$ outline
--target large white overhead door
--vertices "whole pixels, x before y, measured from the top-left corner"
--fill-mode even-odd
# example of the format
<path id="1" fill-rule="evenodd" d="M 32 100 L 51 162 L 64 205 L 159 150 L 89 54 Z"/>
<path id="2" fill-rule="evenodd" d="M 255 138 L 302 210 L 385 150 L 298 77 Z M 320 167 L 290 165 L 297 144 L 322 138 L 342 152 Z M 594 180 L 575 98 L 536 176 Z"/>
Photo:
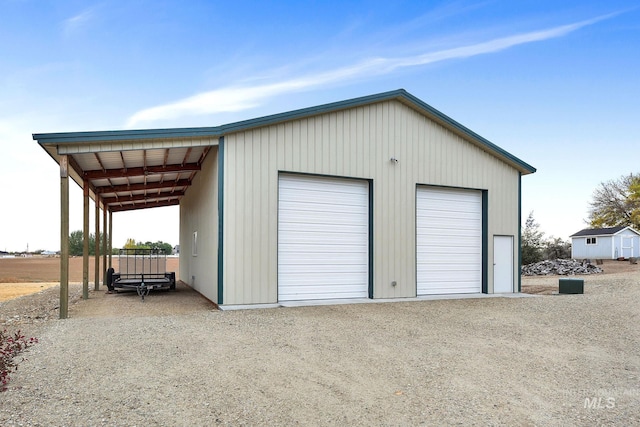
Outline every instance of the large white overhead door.
<path id="1" fill-rule="evenodd" d="M 419 186 L 416 193 L 417 291 L 417 295 L 467 293 L 477 293 L 482 291 L 482 196 L 480 191 Z"/>
<path id="2" fill-rule="evenodd" d="M 278 301 L 347 298 L 368 298 L 369 271 L 368 267 L 369 249 L 369 186 L 368 181 L 285 174 L 281 174 L 279 178 L 278 233 Z"/>

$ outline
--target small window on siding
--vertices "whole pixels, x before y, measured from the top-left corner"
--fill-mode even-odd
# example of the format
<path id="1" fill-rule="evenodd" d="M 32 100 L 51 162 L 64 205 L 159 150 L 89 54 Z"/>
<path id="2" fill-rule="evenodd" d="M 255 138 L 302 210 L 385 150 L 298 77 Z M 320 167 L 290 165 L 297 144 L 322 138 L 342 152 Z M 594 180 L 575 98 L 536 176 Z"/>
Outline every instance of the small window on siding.
<path id="1" fill-rule="evenodd" d="M 586 244 L 589 245 L 594 245 L 598 242 L 596 242 L 596 237 L 590 237 L 592 238 L 587 238 L 587 240 Z"/>
<path id="2" fill-rule="evenodd" d="M 193 235 L 192 250 L 192 254 L 193 256 L 197 256 L 197 244 L 198 232 L 194 230 Z"/>

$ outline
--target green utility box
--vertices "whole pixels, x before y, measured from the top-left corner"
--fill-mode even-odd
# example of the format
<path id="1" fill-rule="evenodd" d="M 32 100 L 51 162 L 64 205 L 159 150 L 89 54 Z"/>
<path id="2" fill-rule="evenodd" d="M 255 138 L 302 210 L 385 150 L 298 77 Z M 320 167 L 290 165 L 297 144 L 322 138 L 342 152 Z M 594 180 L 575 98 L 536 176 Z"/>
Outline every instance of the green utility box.
<path id="1" fill-rule="evenodd" d="M 559 279 L 559 294 L 584 294 L 584 279 Z"/>

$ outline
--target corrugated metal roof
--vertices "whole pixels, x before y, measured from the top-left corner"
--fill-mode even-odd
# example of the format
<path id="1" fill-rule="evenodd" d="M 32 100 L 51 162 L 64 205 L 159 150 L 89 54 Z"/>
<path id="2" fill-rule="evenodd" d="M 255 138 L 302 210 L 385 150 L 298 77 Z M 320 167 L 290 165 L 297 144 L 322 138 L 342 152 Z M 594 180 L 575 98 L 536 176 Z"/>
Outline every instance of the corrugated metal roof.
<path id="1" fill-rule="evenodd" d="M 536 169 L 445 115 L 404 90 L 400 89 L 393 91 L 282 113 L 215 127 L 55 133 L 34 134 L 33 138 L 59 163 L 60 156 L 66 155 L 70 157 L 71 177 L 82 187 L 87 181 L 92 197 L 105 198 L 108 209 L 116 211 L 177 204 L 191 182 L 210 148 L 218 144 L 219 138 L 228 134 L 303 118 L 396 99 L 461 136 L 525 174 L 534 173 Z"/>
<path id="2" fill-rule="evenodd" d="M 168 147 L 130 150 L 131 151 L 102 151 L 68 154 L 73 178 L 81 187 L 89 185 L 91 198 L 100 200 L 102 206 L 113 212 L 164 206 L 177 205 L 191 183 L 211 147 L 210 146 L 180 147 L 174 148 L 171 142 Z M 58 162 L 60 155 L 57 145 L 43 146 Z"/>

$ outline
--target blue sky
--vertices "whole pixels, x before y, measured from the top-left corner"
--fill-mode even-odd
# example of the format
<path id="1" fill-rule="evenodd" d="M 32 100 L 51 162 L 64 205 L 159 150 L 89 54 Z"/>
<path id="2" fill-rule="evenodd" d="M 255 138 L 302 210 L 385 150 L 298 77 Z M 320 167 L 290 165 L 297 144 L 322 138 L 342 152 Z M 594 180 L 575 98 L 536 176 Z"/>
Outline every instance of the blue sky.
<path id="1" fill-rule="evenodd" d="M 538 169 L 536 174 L 523 177 L 523 218 L 532 210 L 545 234 L 565 238 L 584 227 L 591 193 L 599 183 L 640 169 L 640 8 L 632 1 L 463 1 L 445 2 L 399 1 L 318 2 L 168 1 L 78 1 L 0 0 L 0 189 L 0 250 L 59 249 L 59 182 L 57 164 L 31 139 L 31 133 L 71 131 L 210 126 L 402 88 Z M 114 214 L 114 246 L 122 246 L 127 238 L 178 243 L 178 209 L 174 207 Z M 71 190 L 71 231 L 82 228 L 82 193 L 74 183 Z"/>

